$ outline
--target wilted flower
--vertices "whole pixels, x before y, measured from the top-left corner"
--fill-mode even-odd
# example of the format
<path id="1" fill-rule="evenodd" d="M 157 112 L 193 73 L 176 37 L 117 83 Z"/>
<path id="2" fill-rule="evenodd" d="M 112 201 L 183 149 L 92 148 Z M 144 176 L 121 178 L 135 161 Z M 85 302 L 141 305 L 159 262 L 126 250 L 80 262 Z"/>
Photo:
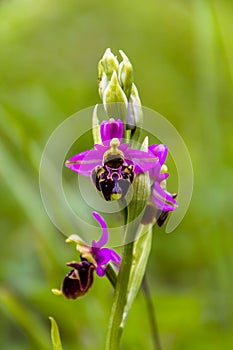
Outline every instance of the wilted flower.
<path id="1" fill-rule="evenodd" d="M 76 299 L 76 298 L 84 295 L 88 290 L 91 286 L 93 282 L 93 278 L 94 266 L 93 264 L 84 259 L 80 262 L 71 262 L 67 263 L 67 266 L 73 267 L 73 271 L 72 269 L 65 277 L 63 281 L 62 288 L 62 294 L 68 298 Z"/>
<path id="2" fill-rule="evenodd" d="M 123 198 L 126 194 L 134 178 L 135 174 L 139 174 L 147 171 L 155 166 L 158 159 L 151 151 L 146 152 L 129 148 L 129 144 L 121 144 L 124 130 L 124 125 L 122 121 L 111 118 L 109 121 L 103 121 L 100 126 L 100 131 L 102 142 L 102 144 L 94 144 L 95 149 L 82 152 L 74 156 L 66 161 L 66 166 L 76 172 L 85 176 L 91 176 L 98 190 L 101 191 L 105 199 L 108 200 Z"/>
<path id="3" fill-rule="evenodd" d="M 93 273 L 95 269 L 97 275 L 101 277 L 105 275 L 105 271 L 108 265 L 111 261 L 115 266 L 118 270 L 120 263 L 121 259 L 119 255 L 113 249 L 109 248 L 102 248 L 108 241 L 108 231 L 107 226 L 105 221 L 97 212 L 93 212 L 92 214 L 100 224 L 102 228 L 102 235 L 98 241 L 93 240 L 91 246 L 84 244 L 77 235 L 73 235 L 68 238 L 66 242 L 72 242 L 76 243 L 76 248 L 80 253 L 81 261 L 79 262 L 74 261 L 65 264 L 73 268 L 64 278 L 61 291 L 53 288 L 53 293 L 58 295 L 62 294 L 68 298 L 76 299 L 78 297 L 84 295 L 88 291 L 91 286 L 93 282 Z"/>

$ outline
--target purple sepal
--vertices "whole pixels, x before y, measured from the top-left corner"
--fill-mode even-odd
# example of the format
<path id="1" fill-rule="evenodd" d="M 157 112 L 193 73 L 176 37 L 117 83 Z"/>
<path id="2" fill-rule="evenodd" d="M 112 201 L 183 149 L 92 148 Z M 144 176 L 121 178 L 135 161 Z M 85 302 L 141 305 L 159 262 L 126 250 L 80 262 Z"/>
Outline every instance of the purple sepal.
<path id="1" fill-rule="evenodd" d="M 170 193 L 162 189 L 159 183 L 158 182 L 154 182 L 154 185 L 152 193 L 152 198 L 155 204 L 156 208 L 161 210 L 164 211 L 172 211 L 176 209 L 177 207 L 177 203 L 173 197 Z"/>
<path id="2" fill-rule="evenodd" d="M 111 119 L 107 121 L 103 121 L 100 126 L 100 132 L 102 141 L 104 145 L 109 145 L 112 138 L 118 138 L 121 143 L 124 131 L 124 126 L 123 122 L 119 119 L 118 120 L 114 120 L 112 117 Z"/>
<path id="3" fill-rule="evenodd" d="M 153 168 L 149 170 L 149 174 L 151 178 L 152 178 L 156 181 L 160 182 L 167 178 L 170 175 L 161 173 L 161 168 L 165 161 L 168 153 L 168 147 L 162 144 L 154 144 L 150 146 L 149 145 L 148 149 L 154 156 L 158 158 L 158 162 L 157 163 Z"/>
<path id="4" fill-rule="evenodd" d="M 90 176 L 91 172 L 95 166 L 102 164 L 102 160 L 104 152 L 101 152 L 97 150 L 89 150 L 80 153 L 72 157 L 66 161 L 65 166 L 78 173 L 85 176 Z"/>
<path id="5" fill-rule="evenodd" d="M 102 228 L 102 234 L 100 238 L 97 242 L 93 240 L 92 243 L 91 252 L 96 262 L 96 273 L 101 277 L 105 275 L 106 266 L 111 260 L 115 265 L 119 266 L 120 264 L 121 259 L 120 257 L 113 249 L 109 248 L 101 248 L 107 243 L 108 239 L 108 231 L 107 226 L 105 220 L 96 212 L 92 213 L 95 218 L 100 224 Z"/>
<path id="6" fill-rule="evenodd" d="M 166 159 L 168 152 L 168 147 L 162 144 L 153 144 L 149 146 L 148 149 L 154 156 L 158 157 L 160 165 L 162 166 L 164 163 Z"/>

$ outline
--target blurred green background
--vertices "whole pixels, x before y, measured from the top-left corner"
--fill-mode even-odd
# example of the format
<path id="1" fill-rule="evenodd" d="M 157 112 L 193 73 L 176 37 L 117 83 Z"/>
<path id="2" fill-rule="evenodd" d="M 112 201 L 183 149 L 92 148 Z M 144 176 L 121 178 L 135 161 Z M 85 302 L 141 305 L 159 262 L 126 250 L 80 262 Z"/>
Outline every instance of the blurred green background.
<path id="1" fill-rule="evenodd" d="M 232 269 L 233 265 L 232 210 L 232 162 L 233 140 L 232 136 L 233 30 L 233 2 L 225 0 L 190 0 L 100 1 L 70 0 L 66 1 L 46 0 L 1 0 L 0 5 L 0 168 L 1 193 L 0 304 L 0 350 L 51 349 L 49 315 L 57 320 L 65 349 L 102 350 L 111 308 L 112 290 L 107 280 L 97 278 L 88 295 L 75 301 L 52 295 L 51 288 L 58 287 L 67 271 L 64 263 L 76 257 L 74 250 L 64 242 L 64 236 L 56 230 L 47 216 L 40 197 L 38 182 L 38 172 L 41 154 L 48 138 L 54 129 L 66 118 L 77 111 L 100 102 L 97 89 L 97 62 L 109 46 L 116 55 L 119 49 L 123 49 L 132 61 L 135 71 L 135 82 L 138 87 L 143 104 L 158 111 L 174 124 L 186 142 L 193 161 L 195 180 L 192 202 L 185 219 L 171 235 L 164 234 L 164 229 L 156 230 L 148 268 L 148 278 L 152 290 L 163 350 L 206 350 L 229 349 L 233 344 L 233 326 Z M 123 349 L 153 349 L 144 298 L 140 293 L 130 314 L 123 336 Z"/>

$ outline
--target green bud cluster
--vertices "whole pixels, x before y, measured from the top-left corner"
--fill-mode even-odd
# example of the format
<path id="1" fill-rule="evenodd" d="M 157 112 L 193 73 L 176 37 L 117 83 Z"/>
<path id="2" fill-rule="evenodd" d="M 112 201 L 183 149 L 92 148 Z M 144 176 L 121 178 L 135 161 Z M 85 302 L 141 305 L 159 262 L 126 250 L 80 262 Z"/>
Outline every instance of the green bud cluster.
<path id="1" fill-rule="evenodd" d="M 99 93 L 103 102 L 104 108 L 108 116 L 122 119 L 126 126 L 126 130 L 129 130 L 131 138 L 137 141 L 139 137 L 140 129 L 142 122 L 142 116 L 141 103 L 137 89 L 133 81 L 133 67 L 130 61 L 126 55 L 122 50 L 119 50 L 122 60 L 120 63 L 108 47 L 98 65 L 98 77 Z"/>

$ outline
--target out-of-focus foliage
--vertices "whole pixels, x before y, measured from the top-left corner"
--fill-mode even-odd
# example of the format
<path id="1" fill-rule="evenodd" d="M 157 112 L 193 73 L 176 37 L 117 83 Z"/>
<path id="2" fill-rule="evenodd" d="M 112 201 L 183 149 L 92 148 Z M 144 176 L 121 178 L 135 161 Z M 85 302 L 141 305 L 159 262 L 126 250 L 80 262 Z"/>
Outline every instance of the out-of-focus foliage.
<path id="1" fill-rule="evenodd" d="M 51 349 L 49 316 L 54 317 L 59 326 L 64 348 L 95 350 L 103 348 L 112 299 L 112 290 L 107 280 L 96 278 L 93 286 L 86 297 L 73 301 L 52 295 L 50 288 L 58 287 L 67 271 L 65 262 L 76 258 L 76 254 L 50 222 L 42 205 L 38 185 L 38 172 L 41 154 L 49 136 L 56 126 L 76 111 L 100 102 L 96 81 L 98 61 L 108 46 L 114 53 L 123 48 L 135 67 L 135 79 L 143 104 L 160 112 L 174 124 L 184 139 L 190 151 L 194 167 L 195 183 L 192 203 L 184 220 L 174 233 L 166 235 L 161 228 L 155 230 L 148 271 L 163 347 L 167 350 L 214 350 L 231 347 L 233 340 L 233 320 L 232 277 L 233 257 L 232 196 L 231 192 L 233 140 L 232 136 L 233 38 L 232 18 L 233 14 L 233 2 L 225 0 L 164 1 L 160 0 L 132 1 L 126 0 L 111 1 L 1 0 L 0 5 L 0 119 L 1 123 L 0 136 L 1 223 L 0 282 L 0 350 Z M 143 296 L 139 295 L 130 314 L 123 337 L 124 349 L 153 349 Z M 169 190 L 174 191 L 172 175 L 168 182 Z"/>

